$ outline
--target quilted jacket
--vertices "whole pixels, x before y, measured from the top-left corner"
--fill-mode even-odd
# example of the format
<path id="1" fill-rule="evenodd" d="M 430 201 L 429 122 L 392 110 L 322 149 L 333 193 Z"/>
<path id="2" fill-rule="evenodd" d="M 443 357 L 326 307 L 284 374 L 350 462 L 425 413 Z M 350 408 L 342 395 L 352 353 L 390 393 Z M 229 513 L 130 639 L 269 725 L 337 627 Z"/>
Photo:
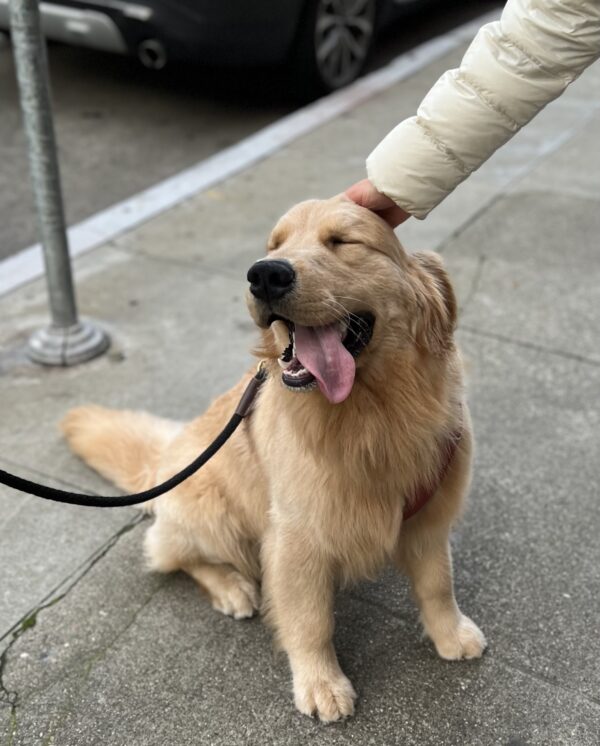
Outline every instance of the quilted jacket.
<path id="1" fill-rule="evenodd" d="M 404 210 L 416 217 L 423 218 L 461 182 L 538 113 L 548 103 L 560 95 L 569 84 L 600 55 L 600 0 L 508 0 L 500 20 L 483 26 L 466 52 L 459 68 L 446 72 L 426 95 L 415 116 L 403 121 L 384 138 L 367 159 L 367 174 L 376 189 L 391 198 Z"/>

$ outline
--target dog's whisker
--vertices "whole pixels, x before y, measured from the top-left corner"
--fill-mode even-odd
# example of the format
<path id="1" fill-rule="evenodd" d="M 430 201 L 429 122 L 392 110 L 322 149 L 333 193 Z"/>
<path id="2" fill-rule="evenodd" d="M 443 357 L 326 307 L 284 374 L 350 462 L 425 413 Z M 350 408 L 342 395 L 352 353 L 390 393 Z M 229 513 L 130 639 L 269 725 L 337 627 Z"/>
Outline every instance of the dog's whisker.
<path id="1" fill-rule="evenodd" d="M 354 297 L 341 295 L 337 297 L 344 300 L 347 300 L 354 301 L 360 304 L 365 306 L 375 312 L 376 312 L 376 310 L 374 306 L 363 300 Z"/>
<path id="2" fill-rule="evenodd" d="M 327 300 L 332 308 L 337 307 L 342 310 L 340 311 L 344 317 L 351 316 L 355 316 L 345 306 L 345 305 L 333 298 Z"/>
<path id="3" fill-rule="evenodd" d="M 338 310 L 331 302 L 327 305 L 335 315 L 336 313 L 336 320 L 347 322 L 349 320 L 353 322 L 355 326 L 363 331 L 367 331 L 368 325 L 364 320 L 344 307 L 343 304 L 337 303 L 337 301 L 333 301 L 342 310 Z"/>
<path id="4" fill-rule="evenodd" d="M 342 309 L 345 317 L 353 321 L 361 330 L 366 332 L 369 328 L 367 323 L 363 319 L 347 309 L 345 305 L 338 301 L 334 299 L 329 299 L 330 303 L 334 303 Z"/>
<path id="5" fill-rule="evenodd" d="M 328 299 L 324 299 L 323 303 L 335 316 L 335 321 L 344 321 L 347 315 L 345 308 L 341 311 L 333 305 L 332 301 Z"/>
<path id="6" fill-rule="evenodd" d="M 343 310 L 346 315 L 355 319 L 359 319 L 361 317 L 359 317 L 348 309 L 345 305 L 338 300 L 336 299 L 331 299 L 336 305 L 343 309 Z"/>

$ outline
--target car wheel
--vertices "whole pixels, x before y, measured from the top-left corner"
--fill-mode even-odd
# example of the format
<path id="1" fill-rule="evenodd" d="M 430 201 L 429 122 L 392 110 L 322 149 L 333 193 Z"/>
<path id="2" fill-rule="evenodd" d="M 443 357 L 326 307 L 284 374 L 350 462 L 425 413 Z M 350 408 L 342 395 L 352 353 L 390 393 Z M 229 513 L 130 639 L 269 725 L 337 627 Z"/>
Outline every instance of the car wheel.
<path id="1" fill-rule="evenodd" d="M 293 71 L 297 90 L 307 96 L 314 97 L 343 87 L 358 77 L 364 68 L 371 49 L 375 31 L 375 21 L 377 0 L 308 0 L 300 25 L 293 60 Z"/>

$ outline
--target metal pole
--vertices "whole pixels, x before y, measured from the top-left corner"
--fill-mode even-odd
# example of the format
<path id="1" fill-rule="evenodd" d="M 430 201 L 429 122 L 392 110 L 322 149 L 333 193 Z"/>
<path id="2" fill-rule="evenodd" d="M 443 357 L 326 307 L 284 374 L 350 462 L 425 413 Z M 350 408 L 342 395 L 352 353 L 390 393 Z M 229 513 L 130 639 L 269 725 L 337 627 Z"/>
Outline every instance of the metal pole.
<path id="1" fill-rule="evenodd" d="M 28 352 L 33 361 L 51 365 L 71 365 L 88 360 L 104 352 L 109 346 L 109 337 L 93 324 L 78 319 L 65 224 L 60 178 L 52 115 L 45 39 L 42 35 L 38 0 L 10 0 L 11 34 L 24 123 L 28 144 L 30 166 L 43 249 L 51 317 L 51 326 L 38 331 L 30 338 Z"/>

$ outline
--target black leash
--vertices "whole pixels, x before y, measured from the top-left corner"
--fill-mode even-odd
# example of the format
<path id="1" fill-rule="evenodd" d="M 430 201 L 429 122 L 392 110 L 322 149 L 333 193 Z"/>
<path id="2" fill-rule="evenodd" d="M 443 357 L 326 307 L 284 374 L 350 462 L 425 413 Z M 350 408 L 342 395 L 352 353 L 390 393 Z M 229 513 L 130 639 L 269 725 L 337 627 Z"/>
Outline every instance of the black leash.
<path id="1" fill-rule="evenodd" d="M 267 374 L 261 363 L 255 376 L 251 379 L 240 400 L 234 413 L 225 427 L 213 442 L 190 464 L 181 471 L 161 484 L 139 493 L 122 496 L 94 496 L 62 490 L 39 484 L 4 471 L 0 469 L 0 484 L 4 484 L 14 489 L 49 500 L 75 505 L 90 507 L 122 507 L 136 505 L 162 495 L 176 487 L 196 472 L 214 456 L 232 435 L 242 421 L 249 413 L 253 402 L 262 384 L 266 380 Z"/>

